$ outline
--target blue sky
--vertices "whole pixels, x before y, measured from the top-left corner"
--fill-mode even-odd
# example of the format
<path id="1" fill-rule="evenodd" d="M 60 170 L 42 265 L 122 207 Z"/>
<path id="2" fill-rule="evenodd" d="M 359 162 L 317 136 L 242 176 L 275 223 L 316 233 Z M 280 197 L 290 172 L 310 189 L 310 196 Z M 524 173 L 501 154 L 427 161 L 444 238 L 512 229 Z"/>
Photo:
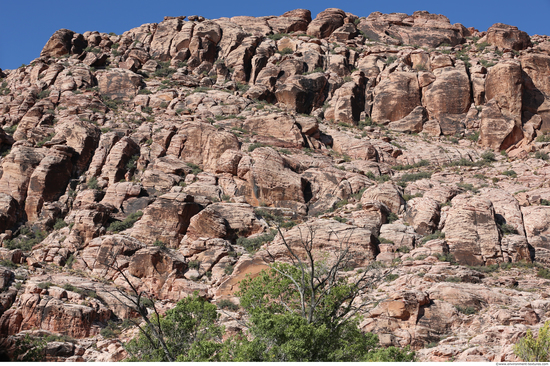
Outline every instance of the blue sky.
<path id="1" fill-rule="evenodd" d="M 513 1 L 507 0 L 469 0 L 455 1 L 437 0 L 350 1 L 346 2 L 321 0 L 286 0 L 266 1 L 256 0 L 232 1 L 210 0 L 206 1 L 128 0 L 97 0 L 90 2 L 83 2 L 71 0 L 39 0 L 16 1 L 8 0 L 3 2 L 0 20 L 0 69 L 12 69 L 28 63 L 39 56 L 41 50 L 51 35 L 60 28 L 66 28 L 81 33 L 87 31 L 114 32 L 118 34 L 145 23 L 161 22 L 164 16 L 201 15 L 210 19 L 240 15 L 260 16 L 269 15 L 280 15 L 286 11 L 298 8 L 310 9 L 313 17 L 322 10 L 331 7 L 337 7 L 360 16 L 368 16 L 373 10 L 385 13 L 400 12 L 411 14 L 417 10 L 425 10 L 434 13 L 446 15 L 452 23 L 461 23 L 467 27 L 474 26 L 482 32 L 496 22 L 514 25 L 530 34 L 550 34 L 550 0 Z"/>

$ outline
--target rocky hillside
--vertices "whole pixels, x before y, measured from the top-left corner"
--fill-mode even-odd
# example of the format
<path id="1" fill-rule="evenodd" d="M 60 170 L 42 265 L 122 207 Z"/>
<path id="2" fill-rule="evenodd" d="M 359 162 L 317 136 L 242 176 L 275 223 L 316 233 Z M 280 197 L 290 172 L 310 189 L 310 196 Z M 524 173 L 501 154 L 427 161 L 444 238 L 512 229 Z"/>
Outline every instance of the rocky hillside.
<path id="1" fill-rule="evenodd" d="M 382 345 L 412 346 L 422 361 L 517 361 L 511 346 L 530 329 L 537 330 L 550 316 L 550 189 L 549 185 L 550 117 L 550 36 L 530 36 L 512 26 L 497 23 L 484 32 L 451 23 L 445 16 L 420 11 L 410 15 L 373 13 L 364 18 L 336 9 L 327 9 L 312 19 L 310 11 L 298 9 L 279 16 L 208 19 L 198 16 L 166 17 L 162 22 L 146 24 L 120 35 L 91 32 L 79 34 L 64 28 L 54 33 L 36 60 L 16 70 L 0 71 L 0 345 L 12 358 L 25 334 L 44 337 L 46 360 L 117 361 L 127 356 L 121 344 L 136 332 L 120 321 L 137 315 L 118 299 L 116 288 L 129 286 L 122 273 L 140 290 L 150 294 L 164 311 L 195 291 L 215 304 L 228 299 L 237 304 L 238 283 L 248 274 L 254 276 L 274 260 L 287 260 L 281 236 L 272 230 L 279 226 L 290 245 L 297 245 L 304 230 L 316 233 L 315 249 L 322 254 L 337 252 L 343 238 L 354 254 L 354 267 L 343 275 L 353 276 L 375 260 L 393 272 L 363 297 L 378 300 L 365 314 L 361 329 L 377 333 Z M 238 329 L 241 310 L 221 317 L 227 331 Z"/>

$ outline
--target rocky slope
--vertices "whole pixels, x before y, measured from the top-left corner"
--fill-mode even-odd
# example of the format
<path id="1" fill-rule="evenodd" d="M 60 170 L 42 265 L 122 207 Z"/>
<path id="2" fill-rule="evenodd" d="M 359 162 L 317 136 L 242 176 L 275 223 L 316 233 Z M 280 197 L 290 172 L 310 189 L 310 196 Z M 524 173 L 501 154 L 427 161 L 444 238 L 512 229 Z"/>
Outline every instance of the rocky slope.
<path id="1" fill-rule="evenodd" d="M 410 15 L 373 13 L 364 18 L 336 9 L 327 9 L 313 18 L 308 10 L 297 9 L 279 16 L 206 19 L 196 16 L 167 17 L 160 23 L 145 24 L 120 35 L 89 32 L 80 35 L 64 28 L 54 33 L 36 60 L 16 70 L 0 70 L 0 188 L 0 345 L 13 357 L 16 341 L 26 334 L 47 335 L 46 360 L 118 361 L 126 356 L 120 342 L 133 334 L 131 329 L 120 332 L 120 321 L 137 316 L 128 305 L 120 302 L 115 289 L 129 285 L 113 267 L 114 262 L 138 289 L 154 297 L 162 310 L 195 291 L 214 302 L 234 297 L 239 280 L 287 257 L 280 236 L 270 236 L 271 229 L 281 224 L 286 240 L 296 246 L 304 229 L 316 232 L 315 250 L 331 254 L 344 240 L 354 254 L 354 266 L 346 275 L 352 276 L 376 260 L 394 271 L 365 298 L 379 303 L 365 313 L 362 329 L 378 333 L 383 345 L 411 345 L 423 361 L 515 361 L 511 346 L 529 329 L 538 329 L 550 316 L 548 266 L 550 259 L 550 190 L 548 186 L 550 139 L 550 37 L 530 36 L 512 26 L 497 23 L 484 32 L 451 23 L 445 16 L 419 12 Z M 239 326 L 232 318 L 221 315 L 228 331 Z"/>

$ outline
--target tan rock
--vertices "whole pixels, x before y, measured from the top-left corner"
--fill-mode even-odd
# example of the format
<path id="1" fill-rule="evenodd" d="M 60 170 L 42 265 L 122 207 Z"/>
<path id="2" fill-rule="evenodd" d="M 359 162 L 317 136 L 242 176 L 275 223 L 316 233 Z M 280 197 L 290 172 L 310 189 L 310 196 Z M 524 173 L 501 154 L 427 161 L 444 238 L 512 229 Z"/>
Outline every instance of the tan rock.
<path id="1" fill-rule="evenodd" d="M 531 82 L 524 84 L 523 109 L 535 114 L 539 114 L 543 120 L 541 131 L 545 132 L 550 130 L 550 114 L 548 111 L 550 107 L 550 100 L 544 95 L 549 95 L 550 91 L 550 82 L 546 76 L 550 71 L 550 55 L 537 53 L 523 55 L 520 60 L 523 70 Z"/>
<path id="2" fill-rule="evenodd" d="M 313 36 L 317 38 L 326 38 L 330 36 L 334 30 L 340 27 L 344 24 L 344 19 L 346 16 L 345 12 L 339 9 L 335 8 L 329 8 L 319 13 L 315 19 L 308 25 L 307 32 L 308 35 Z"/>
<path id="3" fill-rule="evenodd" d="M 101 170 L 101 174 L 100 179 L 107 180 L 109 185 L 119 181 L 124 178 L 125 174 L 128 169 L 126 166 L 132 157 L 139 154 L 139 147 L 130 137 L 124 137 L 117 142 L 116 142 L 110 151 Z"/>
<path id="4" fill-rule="evenodd" d="M 420 93 L 417 76 L 412 73 L 394 72 L 387 78 L 381 81 L 374 89 L 374 98 L 371 117 L 374 122 L 379 123 L 385 123 L 399 120 L 405 117 L 417 107 L 420 105 Z"/>
<path id="5" fill-rule="evenodd" d="M 174 193 L 165 194 L 161 196 L 144 210 L 142 218 L 136 223 L 132 229 L 131 236 L 136 238 L 147 244 L 151 244 L 157 240 L 159 240 L 169 247 L 177 247 L 186 232 L 190 222 L 191 217 L 198 213 L 202 207 L 195 203 L 193 197 L 183 193 Z"/>
<path id="6" fill-rule="evenodd" d="M 308 25 L 311 21 L 311 11 L 304 9 L 294 9 L 296 10 L 287 11 L 282 15 L 278 17 L 269 19 L 267 21 L 269 25 L 273 30 L 274 33 L 306 32 Z"/>
<path id="7" fill-rule="evenodd" d="M 440 215 L 440 205 L 436 200 L 426 197 L 411 198 L 407 203 L 407 209 L 404 218 L 404 220 L 414 228 L 416 232 L 422 235 L 432 234 L 438 227 Z"/>
<path id="8" fill-rule="evenodd" d="M 521 128 L 521 123 L 512 116 L 508 116 L 508 112 L 503 113 L 495 99 L 492 99 L 483 109 L 481 113 L 481 119 L 479 145 L 490 148 L 496 151 L 504 150 L 518 142 L 523 138 L 523 132 Z"/>
<path id="9" fill-rule="evenodd" d="M 369 188 L 364 192 L 361 198 L 361 203 L 364 204 L 370 201 L 378 201 L 384 204 L 389 208 L 391 212 L 396 213 L 402 212 L 405 202 L 398 188 L 391 182 L 387 182 Z"/>
<path id="10" fill-rule="evenodd" d="M 19 206 L 17 202 L 13 197 L 8 194 L 0 193 L 0 234 L 7 230 L 11 229 L 14 224 L 16 223 L 18 215 L 18 210 Z"/>
<path id="11" fill-rule="evenodd" d="M 521 207 L 522 215 L 523 213 L 524 226 L 528 242 L 535 250 L 534 259 L 538 261 L 542 261 L 546 263 L 550 263 L 550 246 L 548 245 L 550 232 L 550 207 L 546 206 L 529 206 L 527 207 Z"/>
<path id="12" fill-rule="evenodd" d="M 430 118 L 440 118 L 441 115 L 452 114 L 462 114 L 467 112 L 471 104 L 470 97 L 470 84 L 468 76 L 465 70 L 459 68 L 449 67 L 445 67 L 434 70 L 434 75 L 436 76 L 436 80 L 422 89 L 422 104 L 428 111 Z"/>
<path id="13" fill-rule="evenodd" d="M 98 80 L 98 84 L 101 94 L 109 97 L 114 100 L 119 100 L 128 102 L 132 100 L 137 94 L 142 82 L 142 76 L 129 70 L 118 68 L 120 69 L 113 69 L 102 72 L 98 72 L 96 76 Z"/>
<path id="14" fill-rule="evenodd" d="M 497 263 L 503 261 L 502 252 L 500 246 L 500 235 L 494 217 L 495 214 L 492 202 L 482 197 L 474 196 L 459 195 L 452 200 L 452 206 L 446 219 L 444 231 L 446 240 L 452 253 L 457 261 L 462 264 L 477 265 Z"/>
<path id="15" fill-rule="evenodd" d="M 522 50 L 532 45 L 529 36 L 526 32 L 520 31 L 517 27 L 499 23 L 495 23 L 487 31 L 487 42 L 501 49 L 512 49 L 517 51 Z"/>
<path id="16" fill-rule="evenodd" d="M 242 128 L 248 131 L 264 136 L 268 136 L 291 143 L 292 147 L 302 147 L 304 143 L 303 137 L 294 117 L 286 113 L 275 113 L 272 114 L 254 117 L 246 119 L 242 124 Z"/>
<path id="17" fill-rule="evenodd" d="M 388 128 L 395 131 L 409 133 L 417 133 L 423 131 L 423 127 L 424 123 L 428 120 L 428 116 L 426 111 L 423 106 L 418 106 L 408 115 L 400 120 L 389 123 Z"/>
<path id="18" fill-rule="evenodd" d="M 44 203 L 56 200 L 65 192 L 66 186 L 72 174 L 73 166 L 71 161 L 74 151 L 72 148 L 62 145 L 56 145 L 51 148 L 49 152 L 36 168 L 33 172 L 29 182 L 29 186 L 25 203 L 25 211 L 29 221 L 36 221 Z"/>
<path id="19" fill-rule="evenodd" d="M 70 53 L 72 45 L 71 42 L 74 32 L 67 29 L 60 29 L 53 34 L 48 41 L 44 47 L 41 52 L 41 56 L 58 57 L 65 55 Z"/>
<path id="20" fill-rule="evenodd" d="M 336 91 L 331 102 L 331 106 L 325 111 L 325 118 L 333 121 L 336 123 L 342 122 L 347 124 L 354 125 L 360 120 L 360 116 L 364 109 L 365 103 L 363 74 L 359 75 L 360 83 L 348 82 L 338 89 Z"/>
<path id="21" fill-rule="evenodd" d="M 490 68 L 485 81 L 485 97 L 487 101 L 495 99 L 503 114 L 512 117 L 516 119 L 520 119 L 521 115 L 523 87 L 522 71 L 519 62 L 513 61 L 500 62 L 496 65 Z"/>

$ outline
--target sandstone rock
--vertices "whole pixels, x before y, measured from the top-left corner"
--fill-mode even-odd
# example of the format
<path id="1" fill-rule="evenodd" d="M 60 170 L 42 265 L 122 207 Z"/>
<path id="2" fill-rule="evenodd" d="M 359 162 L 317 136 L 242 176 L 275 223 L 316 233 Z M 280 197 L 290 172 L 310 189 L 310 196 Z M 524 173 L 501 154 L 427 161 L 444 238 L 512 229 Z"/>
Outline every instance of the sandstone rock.
<path id="1" fill-rule="evenodd" d="M 239 150 L 239 143 L 237 138 L 231 133 L 224 131 L 219 131 L 214 127 L 207 123 L 195 122 L 187 122 L 180 127 L 177 135 L 172 138 L 170 145 L 167 150 L 167 154 L 170 154 L 180 158 L 187 162 L 195 164 L 202 164 L 205 170 L 215 170 L 218 158 L 227 150 Z"/>
<path id="2" fill-rule="evenodd" d="M 391 182 L 385 182 L 387 183 L 379 184 L 367 189 L 363 194 L 361 198 L 361 203 L 364 204 L 370 201 L 378 201 L 384 204 L 389 208 L 391 212 L 396 213 L 396 214 L 402 212 L 405 202 L 401 195 L 401 193 L 397 187 Z"/>
<path id="3" fill-rule="evenodd" d="M 529 36 L 526 32 L 521 31 L 516 27 L 500 23 L 496 23 L 487 30 L 487 42 L 502 49 L 512 49 L 517 51 L 522 50 L 532 45 Z"/>
<path id="4" fill-rule="evenodd" d="M 550 232 L 550 207 L 544 206 L 530 206 L 526 207 L 521 207 L 522 215 L 523 213 L 524 226 L 528 242 L 534 249 L 534 259 L 538 261 L 549 263 L 550 259 L 550 247 L 548 243 L 550 242 L 549 236 Z"/>
<path id="5" fill-rule="evenodd" d="M 261 223 L 254 213 L 254 208 L 250 205 L 238 203 L 216 203 L 209 206 L 196 215 L 191 218 L 190 224 L 187 233 L 187 240 L 192 241 L 201 238 L 215 238 L 236 239 L 238 235 L 245 237 L 265 231 L 265 225 Z"/>
<path id="6" fill-rule="evenodd" d="M 240 194 L 245 196 L 248 203 L 254 206 L 259 206 L 261 203 L 278 207 L 296 208 L 301 207 L 305 202 L 303 192 L 303 187 L 304 183 L 299 175 L 286 168 L 283 158 L 274 149 L 267 147 L 261 147 L 254 150 L 250 155 L 253 160 L 253 164 L 247 166 L 244 158 L 240 161 L 238 169 L 238 175 L 241 179 L 245 179 L 249 183 L 241 188 Z"/>
<path id="7" fill-rule="evenodd" d="M 297 9 L 286 12 L 282 15 L 278 17 L 269 19 L 267 21 L 270 27 L 273 29 L 274 33 L 306 32 L 308 25 L 311 21 L 311 11 L 304 9 Z"/>
<path id="8" fill-rule="evenodd" d="M 481 146 L 488 147 L 496 151 L 504 150 L 518 142 L 523 138 L 523 132 L 520 123 L 514 119 L 514 116 L 508 116 L 507 112 L 503 113 L 495 99 L 492 99 L 483 109 L 481 113 L 480 138 L 479 142 Z"/>
<path id="9" fill-rule="evenodd" d="M 123 179 L 125 174 L 128 169 L 126 165 L 129 163 L 133 156 L 137 156 L 139 153 L 139 147 L 130 137 L 124 137 L 117 142 L 116 142 L 110 151 L 101 170 L 101 174 L 100 179 L 107 180 L 109 185 L 119 181 L 119 180 Z"/>
<path id="10" fill-rule="evenodd" d="M 40 56 L 45 57 L 59 57 L 70 53 L 72 45 L 71 42 L 74 32 L 67 29 L 60 29 L 53 34 L 48 41 L 42 50 Z"/>
<path id="11" fill-rule="evenodd" d="M 331 107 L 328 108 L 325 113 L 325 118 L 333 121 L 336 123 L 342 122 L 343 123 L 354 125 L 360 120 L 360 116 L 364 109 L 364 102 L 365 98 L 364 93 L 364 85 L 361 74 L 360 83 L 350 82 L 346 83 L 337 89 L 331 102 Z"/>
<path id="12" fill-rule="evenodd" d="M 407 209 L 404 218 L 404 220 L 414 228 L 416 232 L 422 235 L 432 234 L 437 229 L 440 216 L 440 206 L 438 202 L 431 198 L 423 197 L 421 198 L 414 198 L 407 202 Z"/>
<path id="13" fill-rule="evenodd" d="M 16 334 L 20 331 L 36 328 L 43 329 L 77 338 L 89 337 L 97 334 L 99 328 L 92 328 L 93 322 L 106 322 L 111 316 L 111 311 L 97 303 L 98 308 L 95 309 L 91 307 L 62 302 L 63 301 L 46 296 L 41 296 L 37 294 L 23 294 L 20 299 L 18 307 L 6 311 L 0 318 L 0 332 L 4 335 L 11 335 Z"/>
<path id="14" fill-rule="evenodd" d="M 497 222 L 509 224 L 514 227 L 518 234 L 523 236 L 525 235 L 523 218 L 519 203 L 515 197 L 506 191 L 499 189 L 488 188 L 482 190 L 481 196 L 488 199 L 492 202 L 495 212 L 495 217 Z"/>
<path id="15" fill-rule="evenodd" d="M 83 172 L 90 162 L 98 145 L 101 133 L 99 128 L 90 123 L 81 121 L 77 121 L 70 119 L 72 120 L 62 120 L 55 126 L 56 134 L 53 139 L 55 141 L 64 141 L 67 146 L 73 148 L 78 159 L 75 165 L 77 175 Z"/>
<path id="16" fill-rule="evenodd" d="M 467 112 L 470 106 L 470 83 L 466 71 L 458 68 L 450 67 L 445 67 L 434 70 L 436 80 L 422 89 L 422 104 L 428 112 L 431 118 L 440 118 L 441 115 L 454 114 L 462 114 Z"/>
<path id="17" fill-rule="evenodd" d="M 487 101 L 495 99 L 503 114 L 519 119 L 521 116 L 523 85 L 521 65 L 517 62 L 509 61 L 501 62 L 490 68 L 485 83 L 485 97 Z"/>
<path id="18" fill-rule="evenodd" d="M 161 248 L 156 247 L 154 248 L 144 248 L 139 250 L 132 255 L 128 267 L 128 272 L 133 276 L 142 279 L 145 277 L 153 277 L 157 280 L 156 283 L 159 287 L 162 287 L 164 281 L 169 276 L 176 278 L 182 278 L 183 274 L 187 267 L 185 260 L 181 255 L 167 251 L 160 250 Z"/>
<path id="19" fill-rule="evenodd" d="M 151 41 L 151 56 L 158 58 L 162 61 L 167 61 L 170 57 L 170 47 L 172 40 L 175 36 L 181 29 L 182 25 L 182 19 L 177 18 L 161 21 L 163 22 L 158 23 L 156 30 Z"/>
<path id="20" fill-rule="evenodd" d="M 327 87 L 327 79 L 323 73 L 314 73 L 309 75 L 294 75 L 285 80 L 284 84 L 278 85 L 275 94 L 278 102 L 283 104 L 299 113 L 310 113 L 312 109 L 322 106 L 325 99 L 325 91 Z"/>
<path id="21" fill-rule="evenodd" d="M 9 154 L 2 160 L 2 170 L 3 174 L 0 178 L 0 193 L 4 193 L 10 195 L 22 206 L 26 197 L 29 183 L 34 170 L 45 155 L 38 149 L 20 145 L 13 148 Z"/>
<path id="22" fill-rule="evenodd" d="M 191 217 L 200 212 L 201 206 L 194 202 L 193 197 L 183 193 L 174 193 L 165 194 L 161 196 L 144 210 L 142 218 L 133 226 L 131 235 L 145 243 L 150 244 L 158 240 L 171 247 L 177 247 L 183 236 L 186 233 Z"/>
<path id="23" fill-rule="evenodd" d="M 114 206 L 115 208 L 120 209 L 124 201 L 131 197 L 136 197 L 140 195 L 142 188 L 140 185 L 129 182 L 119 182 L 121 183 L 116 183 L 109 186 L 103 199 L 101 203 L 105 205 L 109 204 Z"/>
<path id="24" fill-rule="evenodd" d="M 330 36 L 334 30 L 340 27 L 344 24 L 344 19 L 346 16 L 345 12 L 339 9 L 333 8 L 329 8 L 319 13 L 315 19 L 308 25 L 307 32 L 308 35 L 318 38 L 326 38 Z"/>
<path id="25" fill-rule="evenodd" d="M 392 130 L 400 132 L 413 133 L 417 133 L 423 130 L 424 121 L 425 123 L 428 119 L 427 111 L 422 106 L 418 106 L 410 113 L 405 117 L 397 121 L 389 123 L 388 128 Z"/>
<path id="26" fill-rule="evenodd" d="M 277 114 L 272 114 L 249 118 L 242 123 L 242 128 L 253 133 L 264 136 L 269 136 L 289 143 L 292 145 L 286 147 L 294 147 L 299 148 L 303 146 L 304 141 L 299 128 L 294 117 L 288 114 L 275 113 Z"/>
<path id="27" fill-rule="evenodd" d="M 417 107 L 420 105 L 420 92 L 418 82 L 416 75 L 412 73 L 394 72 L 387 78 L 381 81 L 374 89 L 374 98 L 371 117 L 374 122 L 379 123 L 384 123 L 396 121 L 405 117 Z"/>
<path id="28" fill-rule="evenodd" d="M 51 148 L 49 153 L 40 163 L 34 171 L 30 178 L 25 205 L 25 211 L 29 221 L 35 221 L 45 202 L 50 202 L 58 199 L 61 194 L 65 192 L 66 186 L 72 174 L 73 166 L 71 161 L 74 151 L 72 148 L 61 145 L 56 145 Z"/>
<path id="29" fill-rule="evenodd" d="M 118 68 L 120 69 L 113 69 L 97 73 L 98 84 L 101 94 L 106 96 L 114 100 L 126 101 L 127 102 L 132 100 L 137 94 L 142 82 L 142 76 L 131 71 Z"/>
<path id="30" fill-rule="evenodd" d="M 451 252 L 457 261 L 462 264 L 475 265 L 489 264 L 502 262 L 502 252 L 500 246 L 500 235 L 494 217 L 495 213 L 492 203 L 487 199 L 476 196 L 471 197 L 460 195 L 452 199 L 452 206 L 448 213 L 444 228 L 445 238 L 449 245 Z"/>
<path id="31" fill-rule="evenodd" d="M 18 214 L 18 210 L 19 206 L 17 202 L 13 197 L 9 195 L 4 193 L 0 193 L 0 233 L 2 233 L 12 228 L 12 227 L 16 222 Z"/>
<path id="32" fill-rule="evenodd" d="M 349 248 L 349 263 L 350 267 L 366 266 L 373 260 L 378 253 L 378 249 L 375 243 L 373 234 L 368 230 L 351 226 L 334 221 L 320 220 L 316 220 L 303 224 L 299 225 L 287 231 L 284 235 L 285 240 L 298 257 L 305 258 L 306 253 L 303 244 L 305 242 L 312 246 L 312 253 L 315 259 L 325 258 L 329 261 L 334 260 L 343 248 Z M 290 255 L 285 246 L 279 234 L 269 246 L 262 250 L 256 254 L 271 260 L 282 260 L 286 261 L 290 260 Z"/>
<path id="33" fill-rule="evenodd" d="M 550 92 L 550 83 L 546 76 L 550 71 L 550 56 L 543 54 L 534 53 L 522 56 L 520 60 L 525 75 L 523 105 L 522 109 L 535 114 L 539 114 L 543 120 L 541 131 L 545 132 L 550 130 L 550 115 L 548 111 L 550 107 L 550 100 L 546 97 Z"/>

